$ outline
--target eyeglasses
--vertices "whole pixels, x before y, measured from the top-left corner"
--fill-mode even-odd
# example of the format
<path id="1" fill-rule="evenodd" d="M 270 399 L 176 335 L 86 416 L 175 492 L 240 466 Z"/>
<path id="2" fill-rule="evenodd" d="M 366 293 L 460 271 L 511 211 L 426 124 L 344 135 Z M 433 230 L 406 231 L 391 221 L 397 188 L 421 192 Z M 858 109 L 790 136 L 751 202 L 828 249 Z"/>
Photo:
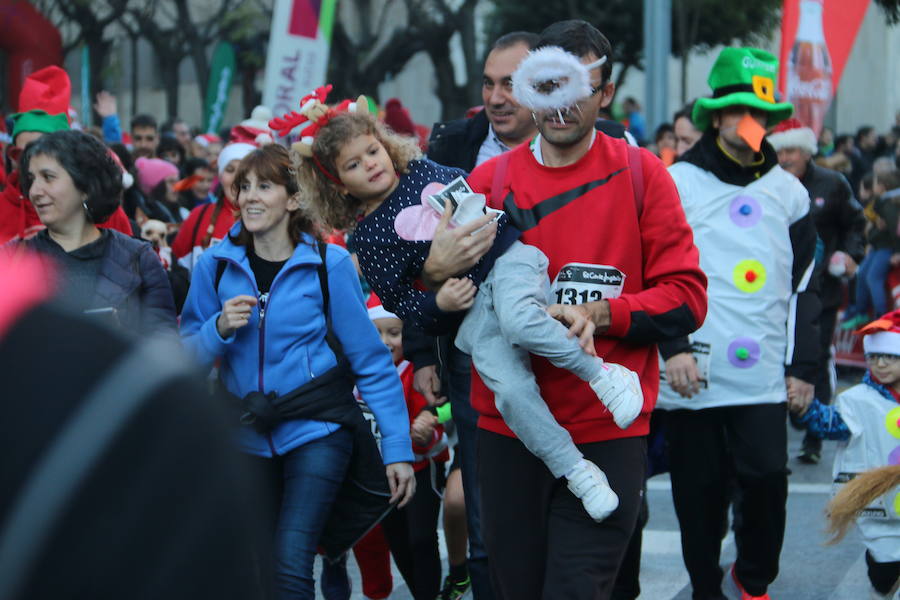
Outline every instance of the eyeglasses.
<path id="1" fill-rule="evenodd" d="M 900 355 L 880 353 L 866 353 L 865 356 L 866 361 L 871 364 L 876 364 L 881 360 L 887 365 L 892 365 L 900 361 Z"/>

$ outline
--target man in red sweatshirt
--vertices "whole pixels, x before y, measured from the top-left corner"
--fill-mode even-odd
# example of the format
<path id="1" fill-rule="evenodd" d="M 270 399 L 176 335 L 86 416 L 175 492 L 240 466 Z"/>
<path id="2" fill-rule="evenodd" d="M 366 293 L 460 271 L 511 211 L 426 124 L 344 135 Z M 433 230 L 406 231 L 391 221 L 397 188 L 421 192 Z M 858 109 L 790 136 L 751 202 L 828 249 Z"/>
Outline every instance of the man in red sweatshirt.
<path id="1" fill-rule="evenodd" d="M 598 356 L 639 373 L 645 403 L 641 416 L 626 430 L 619 429 L 589 386 L 573 375 L 535 356 L 532 365 L 543 397 L 557 421 L 566 428 L 583 455 L 602 469 L 620 500 L 618 509 L 602 522 L 592 521 L 577 498 L 512 433 L 495 407 L 491 393 L 477 377 L 473 377 L 472 404 L 480 414 L 478 459 L 483 529 L 495 592 L 499 599 L 531 600 L 608 598 L 638 514 L 646 465 L 646 436 L 659 385 L 657 343 L 696 330 L 706 313 L 706 281 L 675 187 L 663 164 L 654 155 L 596 131 L 593 125 L 599 110 L 609 104 L 613 96 L 611 44 L 598 30 L 582 20 L 551 24 L 542 34 L 538 47 L 558 46 L 586 65 L 607 59 L 589 70 L 591 94 L 567 110 L 535 111 L 534 117 L 539 133 L 533 140 L 474 169 L 468 181 L 474 190 L 485 194 L 493 207 L 503 209 L 526 243 L 536 246 L 548 256 L 554 306 L 547 310 L 570 326 L 572 332 L 593 343 Z M 481 220 L 468 227 L 438 231 L 425 267 L 426 280 L 436 284 L 471 267 L 492 244 L 494 229 L 490 227 L 469 236 Z"/>

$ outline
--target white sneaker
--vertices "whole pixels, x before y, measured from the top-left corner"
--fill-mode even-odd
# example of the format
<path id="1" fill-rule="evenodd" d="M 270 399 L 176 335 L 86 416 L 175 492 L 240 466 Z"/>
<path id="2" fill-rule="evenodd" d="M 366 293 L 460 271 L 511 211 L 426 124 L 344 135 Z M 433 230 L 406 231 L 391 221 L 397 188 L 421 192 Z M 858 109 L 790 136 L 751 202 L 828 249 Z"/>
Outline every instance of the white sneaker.
<path id="1" fill-rule="evenodd" d="M 459 192 L 450 192 L 457 206 L 452 217 L 451 222 L 454 226 L 461 226 L 485 215 L 486 197 L 482 194 Z"/>
<path id="2" fill-rule="evenodd" d="M 636 373 L 620 365 L 611 363 L 604 363 L 602 372 L 589 383 L 591 387 L 606 407 L 612 413 L 615 423 L 622 429 L 627 429 L 639 415 L 643 406 L 643 396 L 638 377 Z"/>
<path id="3" fill-rule="evenodd" d="M 597 465 L 583 458 L 567 476 L 567 487 L 573 494 L 582 501 L 585 509 L 591 518 L 598 522 L 602 521 L 612 513 L 618 506 L 618 498 L 615 492 L 610 488 L 606 475 Z"/>

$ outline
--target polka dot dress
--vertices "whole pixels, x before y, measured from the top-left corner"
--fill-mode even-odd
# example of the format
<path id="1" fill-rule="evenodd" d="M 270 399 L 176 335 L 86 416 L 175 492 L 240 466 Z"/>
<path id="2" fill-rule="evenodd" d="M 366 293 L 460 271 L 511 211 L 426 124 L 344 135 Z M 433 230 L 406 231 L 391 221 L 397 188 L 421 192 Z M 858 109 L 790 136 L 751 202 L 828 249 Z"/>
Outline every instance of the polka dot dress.
<path id="1" fill-rule="evenodd" d="M 427 159 L 410 161 L 409 172 L 401 175 L 398 187 L 380 206 L 357 225 L 354 236 L 361 268 L 367 281 L 382 301 L 385 308 L 407 321 L 415 322 L 424 327 L 437 317 L 433 292 L 423 292 L 417 284 L 431 245 L 430 240 L 418 240 L 412 241 L 401 238 L 395 229 L 395 222 L 402 209 L 422 204 L 422 192 L 429 183 L 447 184 L 457 177 L 468 175 L 460 169 L 441 166 Z"/>

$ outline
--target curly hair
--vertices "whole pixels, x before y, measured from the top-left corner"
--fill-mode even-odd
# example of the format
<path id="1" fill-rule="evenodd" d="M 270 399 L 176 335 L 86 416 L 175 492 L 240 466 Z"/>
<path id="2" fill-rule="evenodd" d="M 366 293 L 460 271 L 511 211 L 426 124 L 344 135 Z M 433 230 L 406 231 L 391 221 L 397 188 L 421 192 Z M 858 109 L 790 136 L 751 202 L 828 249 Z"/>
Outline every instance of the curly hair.
<path id="1" fill-rule="evenodd" d="M 330 120 L 316 135 L 312 149 L 316 158 L 329 173 L 337 174 L 336 162 L 338 155 L 347 142 L 361 135 L 372 135 L 383 145 L 391 159 L 393 166 L 398 173 L 409 173 L 409 162 L 422 157 L 421 153 L 414 139 L 400 136 L 369 114 L 341 113 Z M 291 152 L 296 171 L 302 206 L 328 229 L 347 230 L 353 228 L 363 204 L 357 199 L 341 192 L 338 185 L 324 174 L 311 159 L 302 157 L 296 152 Z"/>
<path id="2" fill-rule="evenodd" d="M 21 192 L 27 198 L 34 178 L 29 174 L 29 163 L 35 157 L 41 155 L 54 159 L 70 176 L 76 189 L 87 196 L 85 203 L 89 220 L 96 224 L 105 222 L 120 206 L 123 191 L 122 172 L 111 156 L 107 147 L 93 136 L 80 131 L 66 130 L 46 134 L 27 145 L 21 159 Z"/>
<path id="3" fill-rule="evenodd" d="M 284 186 L 289 197 L 298 195 L 297 179 L 293 176 L 290 155 L 285 148 L 276 144 L 268 144 L 251 152 L 241 160 L 232 185 L 232 191 L 236 203 L 240 201 L 241 186 L 247 182 L 250 174 L 255 174 L 258 180 L 265 181 Z M 295 247 L 302 241 L 302 233 L 306 233 L 318 239 L 317 231 L 308 213 L 302 207 L 290 213 L 288 224 L 288 233 L 292 243 Z M 236 236 L 229 235 L 232 242 L 253 249 L 253 236 L 243 226 Z"/>

